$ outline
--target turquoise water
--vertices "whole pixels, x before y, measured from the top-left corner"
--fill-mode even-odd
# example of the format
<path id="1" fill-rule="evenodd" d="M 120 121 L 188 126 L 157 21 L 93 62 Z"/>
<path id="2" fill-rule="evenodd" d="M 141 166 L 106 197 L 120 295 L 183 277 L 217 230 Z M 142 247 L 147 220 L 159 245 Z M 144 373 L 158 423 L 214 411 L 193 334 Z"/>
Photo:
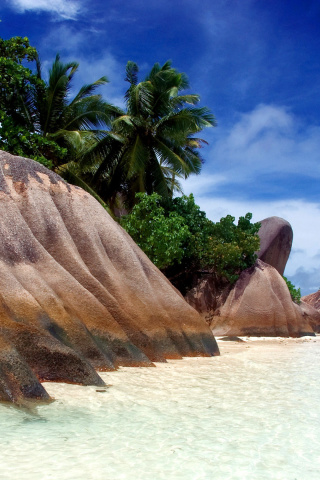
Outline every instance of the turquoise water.
<path id="1" fill-rule="evenodd" d="M 248 348 L 223 344 L 224 356 L 212 358 L 187 359 L 160 364 L 155 368 L 123 368 L 116 372 L 103 374 L 105 382 L 112 385 L 106 389 L 58 384 L 45 384 L 50 394 L 57 398 L 53 404 L 39 407 L 32 413 L 0 405 L 0 480 L 7 480 L 92 480 L 167 480 L 256 479 L 311 480 L 320 478 L 320 384 L 319 379 L 320 343 L 310 340 L 302 343 L 293 342 L 280 346 L 268 344 L 257 346 L 252 342 Z"/>

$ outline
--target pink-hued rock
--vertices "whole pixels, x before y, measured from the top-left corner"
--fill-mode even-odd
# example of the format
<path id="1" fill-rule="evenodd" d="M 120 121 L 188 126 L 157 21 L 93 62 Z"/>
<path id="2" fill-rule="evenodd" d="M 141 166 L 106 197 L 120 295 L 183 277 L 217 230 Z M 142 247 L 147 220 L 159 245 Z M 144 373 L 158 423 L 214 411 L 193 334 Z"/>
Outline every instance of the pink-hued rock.
<path id="1" fill-rule="evenodd" d="M 302 297 L 302 301 L 307 304 L 313 307 L 319 311 L 320 311 L 320 290 L 317 291 L 317 292 L 310 294 L 306 296 Z"/>
<path id="2" fill-rule="evenodd" d="M 261 221 L 261 226 L 258 234 L 260 238 L 260 249 L 257 253 L 259 259 L 272 266 L 282 275 L 283 275 L 288 258 L 291 250 L 293 237 L 293 232 L 290 223 L 283 219 L 275 216 L 269 217 Z"/>
<path id="3" fill-rule="evenodd" d="M 96 370 L 110 370 L 120 366 L 151 366 L 153 361 L 163 361 L 167 358 L 180 358 L 187 356 L 220 354 L 212 332 L 194 309 L 190 307 L 127 234 L 108 214 L 96 200 L 80 188 L 67 184 L 60 177 L 34 161 L 0 152 L 0 379 L 0 400 L 18 401 L 23 396 L 48 400 L 48 396 L 38 381 L 46 380 L 98 385 L 103 383 Z"/>
<path id="4" fill-rule="evenodd" d="M 311 305 L 302 300 L 299 305 L 296 305 L 300 310 L 305 319 L 309 322 L 313 329 L 315 333 L 320 333 L 320 314 L 319 310 L 318 310 Z"/>
<path id="5" fill-rule="evenodd" d="M 221 308 L 216 311 L 211 322 L 211 327 L 215 335 L 242 336 L 297 336 L 314 334 L 313 324 L 317 323 L 316 319 L 311 319 L 310 312 L 293 303 L 287 285 L 276 269 L 258 259 L 254 266 L 242 272 L 234 287 L 230 292 L 226 301 Z"/>

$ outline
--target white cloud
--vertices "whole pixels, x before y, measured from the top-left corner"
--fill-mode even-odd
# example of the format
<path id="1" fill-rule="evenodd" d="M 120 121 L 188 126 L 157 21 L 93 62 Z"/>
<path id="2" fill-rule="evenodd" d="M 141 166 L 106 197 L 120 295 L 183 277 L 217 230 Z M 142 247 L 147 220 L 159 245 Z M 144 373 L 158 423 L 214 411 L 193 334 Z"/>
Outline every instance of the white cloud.
<path id="1" fill-rule="evenodd" d="M 204 155 L 207 159 L 200 177 L 192 176 L 182 184 L 186 194 L 194 193 L 196 202 L 211 220 L 217 221 L 223 216 L 230 214 L 237 218 L 248 212 L 253 212 L 253 221 L 258 221 L 271 216 L 279 216 L 290 222 L 294 231 L 293 249 L 286 268 L 286 275 L 302 288 L 304 294 L 311 293 L 315 285 L 320 286 L 320 248 L 319 243 L 320 203 L 310 200 L 310 193 L 306 181 L 304 190 L 292 191 L 289 185 L 281 193 L 281 199 L 277 199 L 275 192 L 273 199 L 263 200 L 264 189 L 263 176 L 269 174 L 271 192 L 268 197 L 272 195 L 273 182 L 280 178 L 285 179 L 287 174 L 309 176 L 311 180 L 319 179 L 320 175 L 319 153 L 320 149 L 320 126 L 305 125 L 284 107 L 272 105 L 259 105 L 253 111 L 239 116 L 237 122 L 229 129 L 216 129 L 213 134 L 220 137 L 210 149 L 206 148 Z M 236 183 L 237 195 L 233 194 Z M 223 193 L 224 185 L 227 193 Z M 250 188 L 250 195 L 246 194 Z M 287 191 L 287 198 L 283 198 Z"/>
<path id="2" fill-rule="evenodd" d="M 99 52 L 99 56 L 88 55 L 84 55 L 88 42 L 93 41 L 92 35 L 99 35 L 99 31 L 94 31 L 86 29 L 78 30 L 72 25 L 68 24 L 62 24 L 48 32 L 42 42 L 42 46 L 46 53 L 46 58 L 51 58 L 42 62 L 42 68 L 45 73 L 43 78 L 47 78 L 47 74 L 58 51 L 63 62 L 75 61 L 79 63 L 79 69 L 73 79 L 72 88 L 70 95 L 74 96 L 82 85 L 93 82 L 105 75 L 110 82 L 105 86 L 101 87 L 96 91 L 102 94 L 106 101 L 124 108 L 124 94 L 127 88 L 127 84 L 124 80 L 125 74 L 125 66 L 118 61 L 111 51 L 107 49 L 103 49 Z"/>
<path id="3" fill-rule="evenodd" d="M 18 12 L 23 13 L 26 11 L 34 11 L 38 12 L 43 11 L 55 14 L 59 17 L 66 19 L 75 19 L 79 14 L 81 10 L 81 2 L 74 0 L 10 0 L 9 2 L 11 7 L 17 10 Z"/>
<path id="4" fill-rule="evenodd" d="M 280 172 L 297 174 L 301 173 L 311 175 L 315 177 L 320 177 L 320 164 L 319 160 L 320 142 L 320 126 L 304 125 L 291 113 L 285 107 L 272 105 L 259 105 L 251 112 L 239 115 L 238 120 L 229 130 L 219 127 L 213 132 L 216 139 L 219 134 L 219 138 L 210 149 L 206 149 L 205 156 L 211 160 L 207 162 L 206 168 L 227 176 L 231 181 L 240 183 L 261 174 L 276 174 Z"/>
<path id="5" fill-rule="evenodd" d="M 103 76 L 107 76 L 109 83 L 105 86 L 98 90 L 108 102 L 118 106 L 124 108 L 124 94 L 129 85 L 124 81 L 125 69 L 125 65 L 120 64 L 116 58 L 109 51 L 105 51 L 98 59 L 84 57 L 78 59 L 80 65 L 79 69 L 79 73 L 77 76 L 77 88 L 86 83 L 91 83 Z"/>

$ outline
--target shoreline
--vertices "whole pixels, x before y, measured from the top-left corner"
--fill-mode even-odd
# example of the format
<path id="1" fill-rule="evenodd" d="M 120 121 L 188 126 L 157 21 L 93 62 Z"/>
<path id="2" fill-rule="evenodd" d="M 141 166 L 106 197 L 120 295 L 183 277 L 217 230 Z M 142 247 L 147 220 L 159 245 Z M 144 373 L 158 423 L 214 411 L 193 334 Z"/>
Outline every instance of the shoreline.
<path id="1" fill-rule="evenodd" d="M 249 349 L 276 349 L 285 346 L 290 348 L 297 345 L 318 343 L 320 346 L 320 334 L 316 334 L 315 336 L 291 337 L 248 337 L 250 336 L 242 337 L 230 337 L 230 340 L 223 340 L 229 337 L 223 336 L 219 336 L 215 337 L 220 351 L 220 355 L 223 356 L 236 353 L 242 353 Z"/>

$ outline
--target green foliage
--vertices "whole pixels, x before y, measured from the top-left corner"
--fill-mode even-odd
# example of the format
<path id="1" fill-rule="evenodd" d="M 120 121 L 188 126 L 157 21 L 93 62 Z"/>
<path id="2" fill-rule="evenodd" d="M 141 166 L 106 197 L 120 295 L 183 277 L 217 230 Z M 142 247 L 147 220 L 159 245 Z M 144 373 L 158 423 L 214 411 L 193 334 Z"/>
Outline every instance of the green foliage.
<path id="1" fill-rule="evenodd" d="M 95 93 L 96 89 L 107 82 L 107 77 L 102 77 L 92 84 L 84 85 L 72 100 L 69 97 L 71 82 L 79 66 L 77 62 L 62 63 L 58 54 L 50 70 L 48 82 L 44 82 L 41 77 L 41 66 L 36 49 L 30 46 L 27 38 L 15 37 L 8 40 L 0 39 L 0 148 L 17 155 L 28 156 L 56 170 L 63 164 L 67 170 L 66 163 L 77 161 L 85 156 L 86 150 L 99 140 L 104 134 L 101 128 L 105 128 L 119 114 L 119 109 L 104 102 L 101 96 Z M 36 70 L 35 74 L 21 62 L 35 62 Z"/>
<path id="2" fill-rule="evenodd" d="M 137 65 L 133 62 L 127 62 L 126 77 L 129 87 L 125 95 L 126 112 L 105 102 L 95 90 L 108 81 L 106 77 L 102 77 L 92 84 L 84 85 L 74 97 L 70 99 L 71 83 L 79 68 L 78 62 L 63 63 L 57 55 L 49 72 L 48 82 L 43 80 L 37 49 L 30 46 L 28 38 L 14 37 L 8 40 L 0 39 L 0 148 L 17 155 L 33 158 L 90 191 L 94 191 L 97 198 L 113 207 L 119 202 L 129 209 L 135 204 L 135 192 L 158 193 L 162 198 L 171 199 L 174 191 L 181 191 L 178 178 L 187 178 L 191 173 L 199 174 L 202 164 L 200 150 L 205 142 L 197 135 L 205 128 L 215 125 L 215 118 L 206 107 L 198 108 L 200 96 L 184 92 L 189 88 L 187 76 L 173 68 L 168 60 L 164 65 L 155 64 L 145 79 L 139 82 Z"/>
<path id="3" fill-rule="evenodd" d="M 144 81 L 138 81 L 138 66 L 133 62 L 127 62 L 126 77 L 129 87 L 125 95 L 126 111 L 112 122 L 111 129 L 114 138 L 107 136 L 92 148 L 94 163 L 99 165 L 92 179 L 92 185 L 101 190 L 101 195 L 112 204 L 120 194 L 126 206 L 132 208 L 135 202 L 135 192 L 157 193 L 164 198 L 171 198 L 174 191 L 181 191 L 178 180 L 200 172 L 202 164 L 200 150 L 205 142 L 196 136 L 205 128 L 215 125 L 215 119 L 211 112 L 205 107 L 200 108 L 196 106 L 201 99 L 198 95 L 182 93 L 189 87 L 187 76 L 174 69 L 169 61 L 162 66 L 156 63 Z"/>
<path id="4" fill-rule="evenodd" d="M 138 201 L 131 214 L 121 218 L 121 224 L 145 253 L 158 268 L 163 269 L 175 262 L 180 262 L 184 254 L 183 245 L 190 235 L 188 228 L 184 223 L 184 219 L 175 212 L 169 212 L 167 215 L 161 204 L 161 197 L 155 193 L 149 196 L 138 192 L 137 197 Z"/>
<path id="5" fill-rule="evenodd" d="M 154 263 L 165 272 L 168 277 L 173 278 L 186 275 L 190 270 L 209 269 L 217 278 L 225 279 L 232 284 L 236 281 L 241 271 L 253 265 L 256 259 L 255 251 L 259 250 L 260 241 L 257 234 L 261 223 L 251 223 L 252 214 L 248 213 L 235 224 L 235 218 L 229 215 L 216 223 L 211 222 L 195 203 L 192 195 L 179 197 L 165 203 L 159 195 L 137 194 L 138 202 L 130 214 L 123 218 L 121 222 L 123 226 Z"/>
<path id="6" fill-rule="evenodd" d="M 300 288 L 296 288 L 284 275 L 283 278 L 285 281 L 289 290 L 292 299 L 295 303 L 300 304 L 301 302 L 301 292 Z"/>
<path id="7" fill-rule="evenodd" d="M 22 156 L 34 159 L 48 168 L 53 169 L 53 164 L 50 158 L 54 155 L 53 157 L 62 159 L 66 156 L 67 152 L 66 148 L 59 147 L 56 142 L 30 131 L 23 127 L 18 125 L 15 125 L 11 117 L 8 117 L 4 112 L 0 112 L 0 120 L 1 124 L 0 129 L 0 149 L 7 151 L 15 155 Z"/>
<path id="8" fill-rule="evenodd" d="M 13 154 L 31 158 L 43 164 L 49 168 L 53 166 L 51 159 L 56 158 L 62 159 L 66 156 L 67 150 L 61 147 L 52 139 L 44 138 L 39 130 L 39 126 L 34 117 L 34 111 L 32 107 L 32 99 L 36 94 L 43 95 L 45 90 L 45 84 L 38 75 L 33 74 L 31 70 L 23 65 L 22 61 L 31 62 L 37 60 L 37 52 L 35 48 L 31 47 L 28 38 L 14 37 L 8 40 L 0 39 L 0 148 Z"/>
<path id="9" fill-rule="evenodd" d="M 233 284 L 239 276 L 240 272 L 253 265 L 257 257 L 254 253 L 259 250 L 260 242 L 258 234 L 261 223 L 251 223 L 252 215 L 250 212 L 245 215 L 239 218 L 237 225 L 234 223 L 235 217 L 228 215 L 212 226 L 212 230 L 207 247 L 207 251 L 203 261 L 213 268 L 218 275 L 226 278 Z"/>
<path id="10" fill-rule="evenodd" d="M 0 38 L 0 110 L 7 112 L 10 115 L 14 115 L 17 119 L 23 115 L 21 104 L 21 98 L 27 95 L 30 90 L 36 85 L 38 80 L 36 76 L 32 74 L 30 69 L 22 65 L 22 61 L 32 62 L 36 59 L 37 53 L 36 49 L 30 46 L 28 38 L 14 37 L 8 40 L 4 40 Z"/>
<path id="11" fill-rule="evenodd" d="M 183 218 L 189 230 L 190 234 L 188 241 L 184 246 L 184 260 L 194 268 L 201 268 L 205 262 L 205 259 L 207 255 L 207 248 L 212 229 L 213 223 L 206 216 L 205 212 L 200 210 L 199 206 L 195 204 L 194 198 L 192 194 L 188 196 L 184 195 L 180 197 L 175 198 L 166 204 L 168 209 L 175 212 Z"/>

